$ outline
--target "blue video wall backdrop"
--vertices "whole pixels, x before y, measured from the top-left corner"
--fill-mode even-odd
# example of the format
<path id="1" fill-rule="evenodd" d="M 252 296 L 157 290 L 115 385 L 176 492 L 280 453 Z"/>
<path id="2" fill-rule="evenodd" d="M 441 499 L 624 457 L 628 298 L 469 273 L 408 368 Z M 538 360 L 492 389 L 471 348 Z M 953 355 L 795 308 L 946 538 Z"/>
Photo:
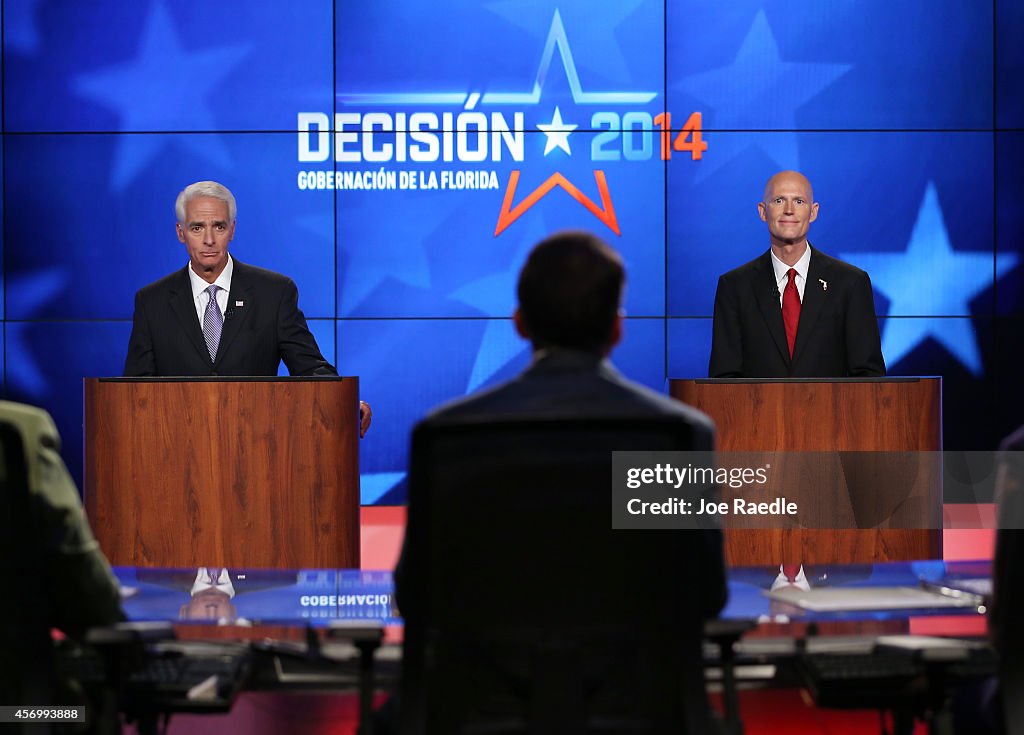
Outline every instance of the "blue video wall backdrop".
<path id="1" fill-rule="evenodd" d="M 1024 419 L 1020 364 L 1024 357 L 1024 181 L 1023 6 L 1010 0 L 839 0 L 800 6 L 761 0 L 492 0 L 408 0 L 385 3 L 308 0 L 283 6 L 272 0 L 90 0 L 2 0 L 2 374 L 5 397 L 45 406 L 57 419 L 71 471 L 82 481 L 82 378 L 122 372 L 135 290 L 187 263 L 174 231 L 173 198 L 192 180 L 219 179 L 239 200 L 234 257 L 292 276 L 320 347 L 344 375 L 359 375 L 363 397 L 374 405 L 374 427 L 361 445 L 363 502 L 403 503 L 409 429 L 430 407 L 511 377 L 527 363 L 530 353 L 509 320 L 518 270 L 531 245 L 558 228 L 593 229 L 622 253 L 628 269 L 626 338 L 612 359 L 624 373 L 661 391 L 669 379 L 706 376 L 717 276 L 763 253 L 769 241 L 755 209 L 768 176 L 784 168 L 808 174 L 822 209 L 810 232 L 811 244 L 870 272 L 890 374 L 944 376 L 944 440 L 949 449 L 988 449 Z"/>

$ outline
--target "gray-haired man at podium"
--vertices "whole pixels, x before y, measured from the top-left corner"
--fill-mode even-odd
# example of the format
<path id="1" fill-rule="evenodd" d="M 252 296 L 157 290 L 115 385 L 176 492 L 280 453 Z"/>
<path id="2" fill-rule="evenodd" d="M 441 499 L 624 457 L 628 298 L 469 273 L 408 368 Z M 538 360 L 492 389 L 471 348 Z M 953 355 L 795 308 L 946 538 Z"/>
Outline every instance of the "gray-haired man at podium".
<path id="1" fill-rule="evenodd" d="M 338 375 L 333 365 L 325 360 L 299 306 L 296 284 L 284 275 L 236 261 L 227 251 L 235 233 L 237 206 L 232 192 L 215 181 L 200 181 L 187 186 L 176 198 L 177 236 L 188 252 L 189 262 L 186 267 L 142 288 L 136 295 L 133 324 L 124 371 L 124 376 L 275 376 L 283 359 L 291 375 Z M 360 436 L 364 435 L 371 422 L 372 412 L 368 403 L 360 402 Z"/>

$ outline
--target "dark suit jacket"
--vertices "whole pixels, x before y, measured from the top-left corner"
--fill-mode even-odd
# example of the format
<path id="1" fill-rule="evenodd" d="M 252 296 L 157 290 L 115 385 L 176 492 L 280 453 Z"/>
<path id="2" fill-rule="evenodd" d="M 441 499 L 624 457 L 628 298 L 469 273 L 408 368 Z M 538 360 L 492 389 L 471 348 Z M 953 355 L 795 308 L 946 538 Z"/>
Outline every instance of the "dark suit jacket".
<path id="1" fill-rule="evenodd" d="M 298 306 L 297 288 L 291 279 L 271 271 L 244 264 L 235 259 L 227 310 L 216 361 L 211 361 L 196 312 L 187 267 L 143 288 L 136 294 L 133 327 L 124 370 L 124 376 L 275 376 L 282 358 L 291 375 L 337 375 L 336 370 L 323 357 Z"/>
<path id="2" fill-rule="evenodd" d="M 519 376 L 500 386 L 443 406 L 429 415 L 419 426 L 437 427 L 528 419 L 639 419 L 655 417 L 675 418 L 689 430 L 695 450 L 713 450 L 714 426 L 708 417 L 693 408 L 624 379 L 610 364 L 596 356 L 573 351 L 554 349 L 537 353 L 532 364 Z M 629 545 L 629 534 L 677 534 L 679 574 L 685 576 L 690 597 L 685 617 L 676 621 L 681 630 L 687 630 L 688 662 L 695 663 L 687 678 L 697 686 L 687 691 L 687 713 L 694 725 L 693 732 L 704 732 L 707 714 L 700 660 L 700 620 L 715 616 L 724 605 L 727 595 L 720 530 L 620 531 L 624 544 Z M 425 549 L 405 546 L 395 573 L 396 600 L 406 623 L 406 643 L 415 650 L 410 638 L 421 632 L 430 591 L 424 584 Z M 553 573 L 540 582 L 525 569 L 520 577 L 501 575 L 493 583 L 503 587 L 501 593 L 527 599 L 536 591 L 536 585 L 549 583 L 552 577 L 595 576 L 575 567 L 558 570 L 559 558 L 552 558 Z M 406 538 L 423 539 L 422 524 L 429 523 L 411 493 Z M 501 500 L 490 488 L 480 494 L 492 496 L 488 502 L 499 508 L 516 504 Z M 410 478 L 410 488 L 423 487 L 414 463 Z M 561 540 L 567 548 L 574 544 L 572 529 L 567 527 Z M 523 527 L 524 537 L 545 532 Z M 581 538 L 593 539 L 593 531 L 581 529 Z M 651 589 L 652 596 L 671 595 L 663 590 Z M 407 698 L 404 704 L 415 712 L 416 705 Z M 603 497 L 608 488 L 602 486 L 594 490 Z M 410 696 L 417 688 L 407 680 Z M 417 674 L 406 672 L 414 682 Z M 557 457 L 559 447 L 550 450 Z"/>
<path id="3" fill-rule="evenodd" d="M 424 418 L 423 423 L 442 424 L 481 419 L 623 417 L 677 416 L 679 421 L 694 426 L 696 439 L 693 451 L 711 451 L 714 446 L 714 425 L 706 415 L 689 406 L 626 379 L 608 362 L 589 354 L 553 348 L 538 354 L 531 365 L 519 376 L 501 385 L 440 407 Z M 716 615 L 725 604 L 727 592 L 721 554 L 720 533 L 709 535 L 709 563 L 702 567 L 715 572 L 699 587 L 708 591 L 705 613 L 708 618 Z M 402 597 L 407 588 L 405 548 L 404 547 L 395 574 L 396 599 L 404 615 L 415 608 L 419 601 Z"/>
<path id="4" fill-rule="evenodd" d="M 720 277 L 715 300 L 712 349 L 708 371 L 711 378 L 747 377 L 753 378 L 885 376 L 885 369 L 870 280 L 865 272 L 812 248 L 793 357 L 789 356 L 777 285 L 770 252 Z"/>

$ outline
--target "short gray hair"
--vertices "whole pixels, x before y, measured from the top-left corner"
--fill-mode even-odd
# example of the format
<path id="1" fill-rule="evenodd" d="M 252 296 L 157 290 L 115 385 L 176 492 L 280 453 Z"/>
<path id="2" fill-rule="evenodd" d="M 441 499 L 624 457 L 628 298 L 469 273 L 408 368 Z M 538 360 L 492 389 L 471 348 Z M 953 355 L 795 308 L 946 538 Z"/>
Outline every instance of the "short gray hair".
<path id="1" fill-rule="evenodd" d="M 229 222 L 234 223 L 236 218 L 237 210 L 235 198 L 229 189 L 218 182 L 212 181 L 201 181 L 189 185 L 178 194 L 175 204 L 175 211 L 178 224 L 185 224 L 186 208 L 188 202 L 197 197 L 209 197 L 224 201 L 227 205 Z"/>

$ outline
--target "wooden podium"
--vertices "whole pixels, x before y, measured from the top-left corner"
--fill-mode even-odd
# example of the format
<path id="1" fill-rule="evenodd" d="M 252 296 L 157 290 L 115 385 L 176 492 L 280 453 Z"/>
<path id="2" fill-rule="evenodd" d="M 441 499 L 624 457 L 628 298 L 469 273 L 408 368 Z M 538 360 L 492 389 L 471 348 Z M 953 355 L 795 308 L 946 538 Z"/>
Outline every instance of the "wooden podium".
<path id="1" fill-rule="evenodd" d="M 103 550 L 113 565 L 181 567 L 201 566 L 301 568 L 354 568 L 359 566 L 358 378 L 94 378 L 85 380 L 85 499 L 90 521 Z"/>
<path id="2" fill-rule="evenodd" d="M 731 565 L 744 566 L 786 563 L 823 564 L 941 558 L 941 417 L 941 378 L 906 378 L 826 379 L 740 379 L 670 380 L 670 395 L 709 414 L 717 424 L 717 450 L 732 452 L 816 452 L 812 459 L 822 465 L 815 478 L 806 478 L 804 494 L 848 507 L 857 518 L 873 520 L 842 528 L 801 528 L 729 529 L 726 524 L 726 558 Z M 880 473 L 895 469 L 905 473 L 907 461 L 922 463 L 923 469 L 912 468 L 906 497 L 893 498 L 892 483 L 877 482 Z M 855 455 L 859 452 L 936 452 L 932 455 Z"/>

